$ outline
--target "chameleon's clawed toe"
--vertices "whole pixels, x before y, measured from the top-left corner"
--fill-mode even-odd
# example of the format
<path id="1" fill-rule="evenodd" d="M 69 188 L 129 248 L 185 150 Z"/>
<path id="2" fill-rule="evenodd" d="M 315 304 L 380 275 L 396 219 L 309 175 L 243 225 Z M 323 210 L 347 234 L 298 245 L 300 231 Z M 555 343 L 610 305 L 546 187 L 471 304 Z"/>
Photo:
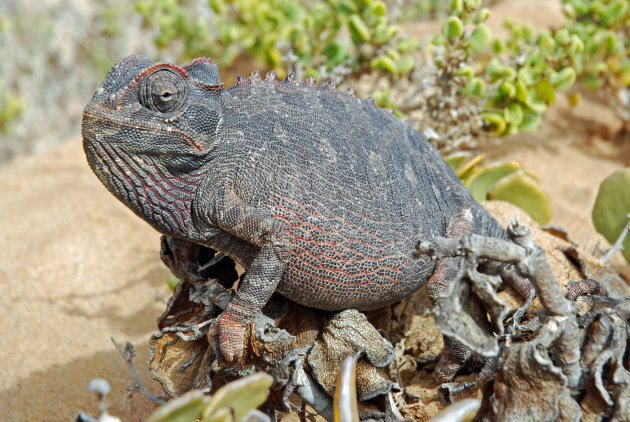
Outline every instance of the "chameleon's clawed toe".
<path id="1" fill-rule="evenodd" d="M 208 339 L 210 343 L 215 336 L 218 340 L 220 353 L 227 362 L 231 362 L 238 358 L 242 355 L 245 332 L 248 324 L 238 317 L 226 310 L 211 323 L 208 333 Z"/>

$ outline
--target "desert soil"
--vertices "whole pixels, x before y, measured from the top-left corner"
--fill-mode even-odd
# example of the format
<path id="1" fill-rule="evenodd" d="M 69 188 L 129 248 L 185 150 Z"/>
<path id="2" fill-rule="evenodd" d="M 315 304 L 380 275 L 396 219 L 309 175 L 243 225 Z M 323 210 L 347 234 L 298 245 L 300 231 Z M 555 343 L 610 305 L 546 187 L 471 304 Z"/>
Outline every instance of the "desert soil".
<path id="1" fill-rule="evenodd" d="M 3 421 L 69 421 L 79 410 L 97 414 L 97 399 L 85 389 L 93 377 L 105 377 L 112 387 L 109 397 L 110 413 L 129 421 L 143 420 L 155 407 L 137 392 L 130 401 L 125 397 L 132 378 L 125 362 L 112 345 L 111 336 L 122 344 L 128 341 L 136 345 L 135 365 L 146 385 L 156 394 L 161 387 L 149 378 L 146 366 L 149 336 L 156 330 L 155 319 L 161 312 L 170 293 L 165 283 L 168 272 L 159 259 L 159 235 L 116 200 L 102 187 L 87 165 L 79 139 L 75 138 L 55 149 L 39 155 L 19 158 L 0 169 L 0 238 L 2 249 L 0 256 L 0 320 L 3 328 L 0 343 L 3 358 L 0 367 L 0 414 Z M 516 160 L 539 175 L 541 186 L 549 195 L 554 214 L 551 224 L 565 227 L 579 244 L 590 249 L 599 241 L 601 245 L 608 245 L 593 229 L 590 214 L 599 183 L 605 176 L 624 166 L 610 140 L 620 133 L 623 126 L 610 109 L 586 100 L 576 109 L 570 109 L 561 97 L 537 132 L 485 147 L 489 161 Z M 501 12 L 527 19 L 520 2 L 504 2 L 499 7 L 512 4 L 518 10 Z M 545 13 L 529 9 L 531 19 L 557 15 L 557 9 Z M 628 275 L 628 268 L 619 255 L 613 262 Z"/>

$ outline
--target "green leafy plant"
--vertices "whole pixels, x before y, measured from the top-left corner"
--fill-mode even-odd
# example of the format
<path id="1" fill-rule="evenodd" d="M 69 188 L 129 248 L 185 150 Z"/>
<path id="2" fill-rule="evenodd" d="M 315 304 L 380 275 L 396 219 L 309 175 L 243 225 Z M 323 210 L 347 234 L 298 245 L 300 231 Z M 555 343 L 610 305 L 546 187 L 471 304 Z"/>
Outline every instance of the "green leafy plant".
<path id="1" fill-rule="evenodd" d="M 482 202 L 486 200 L 501 200 L 512 203 L 525 211 L 539 224 L 545 224 L 550 220 L 552 213 L 548 197 L 539 184 L 537 176 L 531 172 L 523 170 L 519 163 L 512 161 L 485 166 L 481 165 L 484 158 L 483 154 L 474 156 L 469 153 L 457 153 L 446 157 L 446 161 L 478 202 Z"/>
<path id="2" fill-rule="evenodd" d="M 434 38 L 430 49 L 437 72 L 433 82 L 437 88 L 426 103 L 425 109 L 430 119 L 428 125 L 436 131 L 433 141 L 442 151 L 458 149 L 463 144 L 473 144 L 472 139 L 481 135 L 504 136 L 535 129 L 540 122 L 542 113 L 555 101 L 555 92 L 568 90 L 576 80 L 576 72 L 572 65 L 572 54 L 580 54 L 584 47 L 578 37 L 572 37 L 560 32 L 553 34 L 548 30 L 536 34 L 530 26 L 507 21 L 505 25 L 509 32 L 508 40 L 494 39 L 488 26 L 484 23 L 490 15 L 489 9 L 481 7 L 481 0 L 452 0 L 450 4 L 452 12 L 443 24 L 441 33 Z"/>
<path id="3" fill-rule="evenodd" d="M 484 106 L 483 117 L 486 123 L 485 127 L 490 133 L 502 136 L 535 129 L 541 121 L 541 115 L 555 100 L 555 91 L 567 91 L 576 81 L 576 70 L 571 66 L 572 60 L 571 55 L 580 53 L 583 48 L 581 41 L 575 37 L 567 37 L 560 31 L 553 35 L 550 30 L 545 30 L 536 35 L 530 26 L 506 20 L 505 25 L 509 32 L 509 36 L 506 42 L 496 39 L 492 42 L 492 52 L 498 56 L 504 55 L 503 63 L 495 57 L 489 60 L 485 67 L 485 78 L 489 83 L 488 99 Z"/>
<path id="4" fill-rule="evenodd" d="M 335 77 L 333 70 L 343 74 L 351 72 L 354 68 L 368 63 L 370 68 L 397 74 L 407 73 L 414 67 L 414 60 L 410 52 L 418 48 L 416 42 L 398 36 L 399 28 L 389 21 L 386 3 L 380 0 L 332 0 L 304 3 L 287 0 L 256 1 L 246 0 L 209 0 L 211 9 L 204 17 L 200 16 L 189 3 L 172 0 L 146 1 L 142 0 L 137 2 L 137 9 L 145 18 L 145 25 L 159 29 L 155 42 L 160 49 L 171 48 L 175 41 L 183 43 L 184 59 L 202 55 L 215 57 L 221 66 L 228 66 L 244 55 L 253 57 L 264 66 L 282 75 L 290 64 L 297 69 L 299 78 L 305 75 Z M 350 39 L 339 36 L 343 30 L 350 34 Z"/>
<path id="5" fill-rule="evenodd" d="M 630 84 L 630 5 L 627 0 L 563 0 L 563 9 L 566 19 L 565 25 L 557 33 L 564 40 L 579 40 L 583 45 L 582 51 L 573 51 L 571 55 L 572 64 L 578 74 L 578 79 L 586 88 L 599 90 L 606 95 L 601 96 L 610 101 L 623 119 L 630 120 L 630 98 L 628 98 L 628 88 Z"/>
<path id="6" fill-rule="evenodd" d="M 624 169 L 615 172 L 602 181 L 592 211 L 592 219 L 596 230 L 600 233 L 612 244 L 621 236 L 623 231 L 627 229 L 630 211 L 630 169 Z M 626 237 L 622 244 L 624 257 L 630 263 L 630 237 Z"/>
<path id="7" fill-rule="evenodd" d="M 226 422 L 239 421 L 263 404 L 267 397 L 274 378 L 264 372 L 244 377 L 220 387 L 211 397 L 198 390 L 194 390 L 172 400 L 159 408 L 148 418 L 146 422 L 191 422 L 199 418 L 199 422 Z"/>

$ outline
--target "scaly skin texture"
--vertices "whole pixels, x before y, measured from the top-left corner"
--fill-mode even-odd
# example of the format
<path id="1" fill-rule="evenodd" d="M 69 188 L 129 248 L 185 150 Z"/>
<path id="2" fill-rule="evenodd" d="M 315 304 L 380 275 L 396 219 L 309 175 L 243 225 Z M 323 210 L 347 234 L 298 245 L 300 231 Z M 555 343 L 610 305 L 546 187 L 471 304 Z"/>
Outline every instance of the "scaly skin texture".
<path id="1" fill-rule="evenodd" d="M 227 309 L 213 323 L 209 335 L 218 335 L 221 351 L 228 361 L 241 354 L 243 330 L 275 290 L 303 305 L 328 310 L 379 308 L 402 299 L 429 281 L 431 297 L 441 293 L 457 269 L 458 259 L 443 260 L 438 266 L 426 256 L 415 257 L 416 242 L 434 236 L 459 236 L 470 232 L 505 238 L 504 230 L 476 203 L 437 152 L 419 133 L 382 108 L 329 86 L 275 80 L 273 73 L 263 80 L 256 74 L 224 90 L 216 66 L 210 59 L 197 59 L 181 67 L 162 63 L 154 64 L 142 56 L 130 56 L 116 63 L 84 112 L 82 128 L 86 155 L 95 174 L 114 195 L 161 233 L 185 241 L 204 245 L 226 253 L 247 269 L 247 274 Z"/>

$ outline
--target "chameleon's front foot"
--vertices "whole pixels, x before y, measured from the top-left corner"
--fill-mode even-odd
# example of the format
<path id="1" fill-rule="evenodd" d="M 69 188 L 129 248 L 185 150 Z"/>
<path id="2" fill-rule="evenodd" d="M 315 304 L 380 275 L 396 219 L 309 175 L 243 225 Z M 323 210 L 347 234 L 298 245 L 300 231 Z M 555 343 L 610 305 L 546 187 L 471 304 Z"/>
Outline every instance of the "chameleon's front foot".
<path id="1" fill-rule="evenodd" d="M 250 321 L 238 312 L 233 310 L 228 307 L 211 323 L 208 334 L 208 339 L 211 344 L 213 338 L 218 338 L 219 348 L 220 352 L 228 363 L 241 356 L 243 352 L 243 347 L 245 331 Z"/>

